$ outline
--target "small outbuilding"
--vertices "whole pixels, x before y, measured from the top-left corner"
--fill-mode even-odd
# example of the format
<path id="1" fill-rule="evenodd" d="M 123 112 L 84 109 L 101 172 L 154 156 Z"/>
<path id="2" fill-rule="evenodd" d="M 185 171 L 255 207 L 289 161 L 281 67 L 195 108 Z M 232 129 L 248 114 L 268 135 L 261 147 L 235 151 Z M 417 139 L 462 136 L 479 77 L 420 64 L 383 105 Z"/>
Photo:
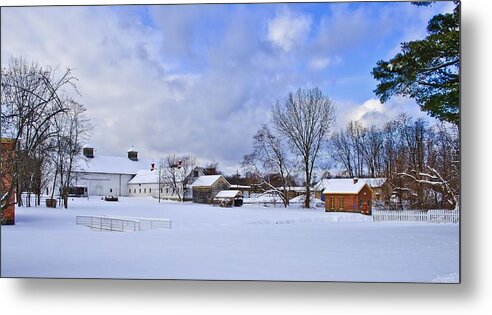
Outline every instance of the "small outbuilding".
<path id="1" fill-rule="evenodd" d="M 213 206 L 230 207 L 238 207 L 242 206 L 243 202 L 243 195 L 241 191 L 237 190 L 224 190 L 217 193 L 213 200 Z"/>
<path id="2" fill-rule="evenodd" d="M 221 175 L 205 175 L 201 176 L 191 185 L 193 198 L 192 199 L 194 203 L 200 203 L 211 204 L 214 198 L 220 191 L 229 189 L 230 183 Z"/>
<path id="3" fill-rule="evenodd" d="M 359 181 L 356 177 L 352 181 L 336 182 L 330 185 L 328 185 L 323 189 L 323 193 L 325 201 L 325 212 L 355 212 L 370 215 L 372 212 L 372 207 L 373 191 L 365 181 Z"/>

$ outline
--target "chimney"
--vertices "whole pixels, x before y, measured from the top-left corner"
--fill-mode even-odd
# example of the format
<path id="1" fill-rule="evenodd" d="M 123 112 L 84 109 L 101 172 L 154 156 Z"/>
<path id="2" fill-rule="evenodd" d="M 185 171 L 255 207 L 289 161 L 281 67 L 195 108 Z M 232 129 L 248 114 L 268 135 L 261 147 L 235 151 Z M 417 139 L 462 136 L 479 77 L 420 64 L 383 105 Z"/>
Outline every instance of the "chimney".
<path id="1" fill-rule="evenodd" d="M 353 184 L 357 184 L 358 180 L 358 178 L 353 178 Z"/>
<path id="2" fill-rule="evenodd" d="M 82 149 L 83 153 L 83 155 L 87 158 L 94 158 L 94 148 L 91 146 L 87 144 L 85 145 L 84 145 Z"/>
<path id="3" fill-rule="evenodd" d="M 133 161 L 138 161 L 138 151 L 132 146 L 128 151 L 128 158 Z"/>
<path id="4" fill-rule="evenodd" d="M 151 163 L 150 170 L 153 171 L 154 171 L 155 167 L 155 163 Z"/>

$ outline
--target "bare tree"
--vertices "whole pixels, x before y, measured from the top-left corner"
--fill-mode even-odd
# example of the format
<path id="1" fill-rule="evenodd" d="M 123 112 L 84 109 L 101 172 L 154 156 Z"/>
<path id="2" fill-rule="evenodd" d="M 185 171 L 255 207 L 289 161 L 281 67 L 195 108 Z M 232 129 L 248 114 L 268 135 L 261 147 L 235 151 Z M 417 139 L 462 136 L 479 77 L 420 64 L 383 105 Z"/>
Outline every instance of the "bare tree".
<path id="1" fill-rule="evenodd" d="M 275 128 L 279 133 L 287 138 L 292 145 L 294 152 L 299 155 L 302 160 L 302 167 L 304 176 L 306 191 L 306 196 L 304 204 L 304 208 L 310 208 L 311 183 L 313 171 L 319 153 L 322 146 L 325 142 L 335 120 L 335 111 L 331 100 L 327 97 L 323 95 L 319 88 L 304 90 L 300 89 L 295 93 L 290 93 L 284 103 L 277 102 L 273 108 L 272 113 L 272 117 Z"/>
<path id="2" fill-rule="evenodd" d="M 63 115 L 59 115 L 55 121 L 55 125 L 58 131 L 56 138 L 55 155 L 54 162 L 56 166 L 55 171 L 58 176 L 58 184 L 60 188 L 60 196 L 62 199 L 64 208 L 68 208 L 68 198 L 69 192 L 72 182 L 72 177 L 73 171 L 77 164 L 82 148 L 82 144 L 87 138 L 88 133 L 90 129 L 90 124 L 85 115 L 86 110 L 84 106 L 72 99 L 67 99 L 66 102 L 68 110 Z M 56 183 L 56 176 L 55 177 L 55 185 Z"/>
<path id="3" fill-rule="evenodd" d="M 263 125 L 257 132 L 253 138 L 253 152 L 245 156 L 242 163 L 243 169 L 254 173 L 263 180 L 260 184 L 265 185 L 276 192 L 280 197 L 285 207 L 289 206 L 289 199 L 288 190 L 292 168 L 294 162 L 288 157 L 287 148 L 285 144 L 279 137 L 275 136 L 267 126 Z M 281 191 L 271 183 L 269 174 L 278 174 L 281 181 Z"/>
<path id="4" fill-rule="evenodd" d="M 171 154 L 162 159 L 160 163 L 160 167 L 161 171 L 160 178 L 161 185 L 168 185 L 171 189 L 172 193 L 177 196 L 178 201 L 183 201 L 191 179 L 190 173 L 197 167 L 198 163 L 196 158 L 190 155 L 178 156 Z"/>
<path id="5" fill-rule="evenodd" d="M 342 166 L 349 177 L 355 177 L 355 152 L 350 139 L 348 135 L 343 129 L 338 132 L 336 132 L 332 135 L 330 143 L 331 151 L 333 152 L 332 157 L 335 161 L 337 163 Z"/>
<path id="6" fill-rule="evenodd" d="M 75 78 L 71 70 L 67 69 L 59 76 L 56 70 L 48 67 L 43 68 L 34 63 L 30 63 L 24 58 L 11 58 L 7 67 L 2 68 L 1 83 L 1 136 L 11 139 L 16 143 L 15 160 L 12 155 L 14 167 L 13 180 L 17 193 L 16 201 L 22 205 L 21 192 L 33 189 L 35 176 L 34 171 L 42 164 L 43 156 L 46 152 L 46 145 L 56 133 L 53 123 L 55 117 L 68 111 L 62 100 L 62 96 L 70 90 L 76 92 Z M 14 191 L 14 187 L 3 188 L 11 195 Z M 9 205 L 2 204 L 2 208 Z"/>

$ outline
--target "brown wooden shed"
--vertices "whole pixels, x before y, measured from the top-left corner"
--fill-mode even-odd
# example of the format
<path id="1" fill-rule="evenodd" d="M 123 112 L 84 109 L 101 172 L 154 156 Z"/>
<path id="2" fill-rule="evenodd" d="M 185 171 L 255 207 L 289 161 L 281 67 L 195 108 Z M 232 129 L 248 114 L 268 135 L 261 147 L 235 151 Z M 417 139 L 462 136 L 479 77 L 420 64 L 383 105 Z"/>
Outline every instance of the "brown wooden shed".
<path id="1" fill-rule="evenodd" d="M 352 212 L 370 215 L 372 212 L 372 206 L 373 192 L 367 183 L 353 179 L 353 182 L 346 182 L 342 184 L 328 186 L 323 191 L 325 202 L 325 212 Z"/>

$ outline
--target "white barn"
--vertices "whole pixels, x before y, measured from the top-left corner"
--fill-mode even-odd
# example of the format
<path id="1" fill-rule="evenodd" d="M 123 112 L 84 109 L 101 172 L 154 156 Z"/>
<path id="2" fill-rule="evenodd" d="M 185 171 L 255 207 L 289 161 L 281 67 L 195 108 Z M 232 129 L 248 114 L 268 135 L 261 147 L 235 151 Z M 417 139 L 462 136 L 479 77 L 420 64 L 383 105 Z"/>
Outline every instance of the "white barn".
<path id="1" fill-rule="evenodd" d="M 148 161 L 138 159 L 138 151 L 132 146 L 128 151 L 126 156 L 99 156 L 94 154 L 94 148 L 89 145 L 83 146 L 83 157 L 79 163 L 77 170 L 73 172 L 73 176 L 72 187 L 79 191 L 85 191 L 85 194 L 90 195 L 102 196 L 106 195 L 123 196 L 130 196 L 128 184 L 133 177 L 137 174 L 139 170 L 150 169 L 152 164 Z"/>

